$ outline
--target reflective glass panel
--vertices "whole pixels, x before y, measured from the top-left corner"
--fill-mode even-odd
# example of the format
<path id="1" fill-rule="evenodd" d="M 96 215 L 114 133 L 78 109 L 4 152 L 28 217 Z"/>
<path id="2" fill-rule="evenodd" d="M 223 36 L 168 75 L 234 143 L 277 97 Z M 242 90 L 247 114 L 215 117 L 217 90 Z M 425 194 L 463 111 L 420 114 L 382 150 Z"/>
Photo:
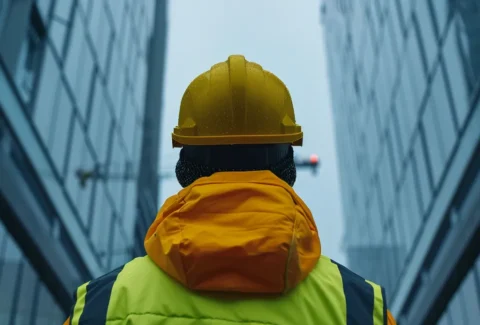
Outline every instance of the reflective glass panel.
<path id="1" fill-rule="evenodd" d="M 54 120 L 52 120 L 50 153 L 57 168 L 62 175 L 65 164 L 65 157 L 67 149 L 67 144 L 70 132 L 73 109 L 71 100 L 62 82 L 58 91 L 57 104 Z"/>
<path id="2" fill-rule="evenodd" d="M 422 141 L 423 134 L 419 133 L 416 137 L 413 148 L 413 153 L 417 168 L 417 174 L 419 187 L 420 191 L 422 206 L 422 213 L 426 212 L 427 207 L 429 206 L 432 195 L 432 193 L 429 178 L 429 174 L 425 153 L 423 148 Z"/>
<path id="3" fill-rule="evenodd" d="M 467 324 L 475 324 L 480 318 L 480 294 L 479 289 L 480 289 L 477 285 L 475 278 L 474 269 L 472 269 L 468 274 L 464 280 L 459 290 L 461 290 L 463 295 L 465 306 L 465 315 L 467 320 Z"/>
<path id="4" fill-rule="evenodd" d="M 111 263 L 110 268 L 113 269 L 118 267 L 128 262 L 131 257 L 131 253 L 132 248 L 131 243 L 132 241 L 125 237 L 125 233 L 122 231 L 120 223 L 117 221 L 114 222 L 113 241 L 113 249 L 111 257 Z"/>
<path id="5" fill-rule="evenodd" d="M 47 22 L 50 9 L 52 2 L 52 0 L 36 0 L 36 3 L 39 10 L 40 14 L 45 21 Z M 4 0 L 0 0 L 0 9 L 2 6 L 1 2 L 8 2 L 12 0 L 4 1 L 6 0 Z M 1 17 L 1 13 L 0 14 L 0 19 Z M 1 27 L 0 30 L 1 32 Z M 1 26 L 1 22 L 0 24 Z"/>
<path id="6" fill-rule="evenodd" d="M 476 86 L 480 79 L 480 40 L 478 36 L 480 29 L 480 2 L 477 0 L 464 0 L 459 8 L 457 18 L 455 25 L 457 35 L 462 52 L 465 58 L 465 62 L 466 68 L 465 68 L 471 79 L 471 83 Z"/>
<path id="7" fill-rule="evenodd" d="M 110 24 L 110 20 L 106 16 L 104 7 L 104 1 L 93 1 L 90 14 L 89 29 L 90 33 L 92 37 L 95 50 L 99 59 L 100 69 L 105 73 L 105 68 L 106 56 L 109 43 L 109 39 L 112 32 L 112 28 Z"/>
<path id="8" fill-rule="evenodd" d="M 17 292 L 17 282 L 22 280 L 18 276 L 20 270 L 20 266 L 22 262 L 22 255 L 16 243 L 8 236 L 6 243 L 4 241 L 4 254 L 1 261 L 0 286 L 0 291 L 3 297 L 9 297 L 9 299 L 0 299 L 0 324 L 9 324 L 15 301 L 14 297 L 17 297 L 16 290 Z"/>
<path id="9" fill-rule="evenodd" d="M 69 166 L 67 170 L 66 181 L 66 186 L 72 200 L 76 206 L 85 227 L 88 225 L 89 217 L 90 200 L 91 200 L 93 186 L 95 179 L 86 179 L 83 183 L 77 174 L 80 172 L 94 172 L 96 169 L 91 152 L 87 145 L 85 134 L 78 120 L 76 118 L 74 122 L 72 144 L 71 142 L 70 149 Z"/>
<path id="10" fill-rule="evenodd" d="M 449 98 L 447 94 L 448 90 L 444 78 L 443 69 L 439 66 L 434 76 L 431 88 L 431 94 L 434 107 L 433 109 L 440 131 L 438 135 L 439 137 L 439 144 L 441 148 L 443 161 L 446 162 L 450 155 L 457 138 L 452 110 Z"/>
<path id="11" fill-rule="evenodd" d="M 460 54 L 456 29 L 453 23 L 448 32 L 443 48 L 443 56 L 449 82 L 450 90 L 454 100 L 454 105 L 457 119 L 461 128 L 463 126 L 470 108 L 469 101 L 469 95 L 467 75 L 465 73 L 463 60 Z"/>
<path id="12" fill-rule="evenodd" d="M 437 119 L 437 115 L 435 111 L 435 107 L 433 101 L 430 97 L 427 101 L 423 117 L 422 118 L 422 122 L 425 133 L 426 142 L 426 146 L 429 158 L 432 176 L 433 176 L 433 184 L 434 188 L 436 188 L 443 172 L 444 164 L 442 156 L 441 144 L 439 142 L 441 130 Z"/>
<path id="13" fill-rule="evenodd" d="M 120 207 L 121 201 L 121 196 L 125 182 L 124 182 L 126 162 L 126 157 L 123 145 L 120 137 L 118 131 L 115 131 L 114 133 L 112 153 L 110 159 L 110 170 L 109 175 L 111 175 L 107 181 L 109 190 L 112 196 L 115 211 L 121 216 L 123 212 Z"/>
<path id="14" fill-rule="evenodd" d="M 106 90 L 97 75 L 95 86 L 90 116 L 90 121 L 88 125 L 88 132 L 100 163 L 104 165 L 107 161 L 107 158 L 110 136 L 112 118 L 110 109 L 109 109 L 105 95 Z"/>
<path id="15" fill-rule="evenodd" d="M 427 72 L 430 70 L 438 54 L 439 50 L 438 39 L 435 33 L 433 18 L 433 14 L 430 9 L 431 8 L 427 0 L 422 0 L 420 1 L 415 1 L 416 5 L 415 16 L 416 14 L 416 21 L 418 22 L 421 42 L 425 51 L 427 62 Z"/>
<path id="16" fill-rule="evenodd" d="M 52 120 L 54 119 L 54 111 L 57 94 L 57 90 L 60 84 L 60 72 L 56 61 L 51 51 L 50 47 L 46 47 L 43 66 L 36 99 L 35 108 L 33 114 L 33 121 L 42 139 L 47 146 L 48 144 Z"/>
<path id="17" fill-rule="evenodd" d="M 95 197 L 95 202 L 92 217 L 90 235 L 91 240 L 96 250 L 102 265 L 106 270 L 109 256 L 109 243 L 111 235 L 111 225 L 113 212 L 112 207 L 108 198 L 105 186 L 103 182 L 99 182 L 97 185 Z"/>
<path id="18" fill-rule="evenodd" d="M 33 89 L 36 76 L 40 69 L 43 45 L 45 40 L 44 38 L 40 36 L 39 32 L 32 22 L 27 28 L 27 34 L 21 46 L 16 65 L 15 80 L 22 98 L 26 103 L 30 103 L 31 97 L 33 93 Z"/>
<path id="19" fill-rule="evenodd" d="M 43 284 L 40 286 L 37 309 L 34 325 L 41 325 L 62 324 L 65 320 L 65 316 L 63 312 L 55 302 L 53 297 L 45 286 Z"/>
<path id="20" fill-rule="evenodd" d="M 450 302 L 448 308 L 451 319 L 454 320 L 454 324 L 459 324 L 470 325 L 467 321 L 466 319 L 464 301 L 463 295 L 461 291 L 457 291 Z"/>
<path id="21" fill-rule="evenodd" d="M 407 73 L 402 75 L 402 87 L 404 87 L 406 96 L 412 96 L 406 100 L 411 106 L 409 107 L 411 116 L 410 123 L 414 124 L 418 116 L 418 111 L 426 89 L 426 76 L 420 48 L 418 36 L 415 25 L 412 25 L 408 33 L 407 46 L 407 52 L 408 60 L 403 64 L 407 65 L 402 68 L 407 70 Z"/>
<path id="22" fill-rule="evenodd" d="M 450 13 L 451 7 L 450 2 L 451 4 L 451 0 L 428 0 L 430 5 L 433 9 L 436 25 L 437 33 L 438 37 L 442 36 L 445 29 L 448 18 Z"/>
<path id="23" fill-rule="evenodd" d="M 21 268 L 21 272 L 19 276 L 21 280 L 20 290 L 16 294 L 18 298 L 17 302 L 16 311 L 15 324 L 30 324 L 31 319 L 34 305 L 34 299 L 36 296 L 36 289 L 38 280 L 36 274 L 28 262 L 25 259 Z"/>
<path id="24" fill-rule="evenodd" d="M 123 124 L 122 128 L 122 132 L 123 138 L 125 142 L 128 156 L 133 158 L 134 135 L 135 131 L 136 123 L 136 117 L 135 108 L 132 97 L 130 94 L 129 99 L 130 105 L 127 104 L 125 108 Z"/>
<path id="25" fill-rule="evenodd" d="M 49 35 L 53 42 L 57 51 L 61 55 L 63 55 L 64 46 L 65 42 L 65 37 L 67 33 L 69 27 L 71 15 L 71 11 L 73 6 L 73 0 L 64 0 L 60 1 L 56 0 L 52 20 L 50 26 L 50 30 Z"/>

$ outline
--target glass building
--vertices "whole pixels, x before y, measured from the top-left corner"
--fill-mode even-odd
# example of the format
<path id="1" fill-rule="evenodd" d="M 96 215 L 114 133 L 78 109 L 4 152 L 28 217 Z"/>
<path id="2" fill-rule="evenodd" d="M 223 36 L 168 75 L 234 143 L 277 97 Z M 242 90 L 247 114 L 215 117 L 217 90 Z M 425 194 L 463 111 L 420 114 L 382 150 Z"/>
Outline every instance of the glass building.
<path id="1" fill-rule="evenodd" d="M 321 19 L 324 27 L 339 161 L 345 224 L 345 245 L 350 267 L 356 272 L 385 286 L 390 308 L 400 324 L 477 324 L 480 317 L 480 87 L 480 2 L 476 0 L 333 0 L 322 2 Z"/>
<path id="2" fill-rule="evenodd" d="M 158 185 L 154 176 L 158 171 L 158 140 L 152 139 L 159 131 L 160 121 L 144 121 L 153 116 L 160 118 L 162 80 L 166 33 L 166 1 L 142 0 L 0 0 L 0 324 L 62 324 L 73 302 L 73 292 L 77 286 L 118 266 L 142 252 L 146 216 L 153 220 L 157 207 Z M 150 172 L 150 182 L 140 180 L 143 172 Z M 155 73 L 150 74 L 148 68 L 153 61 Z M 149 93 L 148 88 L 156 89 L 154 94 Z"/>

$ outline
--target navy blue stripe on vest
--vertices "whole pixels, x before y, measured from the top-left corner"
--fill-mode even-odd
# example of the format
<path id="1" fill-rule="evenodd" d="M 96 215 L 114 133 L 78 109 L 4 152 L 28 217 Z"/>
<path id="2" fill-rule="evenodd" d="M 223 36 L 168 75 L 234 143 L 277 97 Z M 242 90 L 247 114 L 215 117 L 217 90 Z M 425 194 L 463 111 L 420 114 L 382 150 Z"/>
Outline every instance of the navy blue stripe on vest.
<path id="1" fill-rule="evenodd" d="M 382 292 L 383 304 L 383 315 L 384 325 L 387 325 L 388 321 L 387 316 L 387 298 L 386 296 L 384 287 L 381 287 Z"/>
<path id="2" fill-rule="evenodd" d="M 333 263 L 336 264 L 342 277 L 343 286 L 346 303 L 347 319 L 347 325 L 373 325 L 374 295 L 373 287 L 361 277 L 340 264 L 332 260 Z"/>
<path id="3" fill-rule="evenodd" d="M 105 324 L 112 289 L 118 275 L 122 270 L 124 266 L 122 266 L 88 283 L 86 290 L 85 305 L 79 320 L 79 325 L 96 324 Z"/>

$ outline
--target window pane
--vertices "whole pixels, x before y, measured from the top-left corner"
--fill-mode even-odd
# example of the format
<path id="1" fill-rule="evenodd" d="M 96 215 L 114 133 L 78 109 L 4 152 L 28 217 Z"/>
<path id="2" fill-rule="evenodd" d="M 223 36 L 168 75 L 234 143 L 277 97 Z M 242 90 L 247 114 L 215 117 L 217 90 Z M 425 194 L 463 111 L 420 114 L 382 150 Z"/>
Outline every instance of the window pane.
<path id="1" fill-rule="evenodd" d="M 28 27 L 26 36 L 22 43 L 16 67 L 15 80 L 23 100 L 28 104 L 30 101 L 36 76 L 40 67 L 43 47 L 45 41 L 43 37 L 41 37 L 37 28 L 31 21 Z"/>
<path id="2" fill-rule="evenodd" d="M 450 101 L 447 95 L 447 88 L 444 77 L 443 70 L 440 65 L 435 74 L 433 79 L 431 91 L 433 98 L 434 111 L 439 128 L 439 143 L 441 146 L 443 160 L 446 162 L 456 141 L 456 134 L 454 122 L 454 118 L 452 114 L 452 110 L 450 106 Z"/>
<path id="3" fill-rule="evenodd" d="M 109 191 L 112 195 L 114 206 L 115 211 L 121 216 L 124 212 L 120 210 L 121 196 L 123 190 L 124 182 L 123 175 L 125 175 L 126 159 L 125 153 L 121 139 L 117 131 L 115 131 L 114 135 L 113 144 L 113 148 L 111 157 L 110 162 L 110 173 L 112 177 L 108 179 L 108 185 Z"/>
<path id="4" fill-rule="evenodd" d="M 133 83 L 135 97 L 135 101 L 139 107 L 144 107 L 145 100 L 147 76 L 147 64 L 145 60 L 138 60 L 138 64 L 136 70 L 136 78 L 134 84 Z"/>
<path id="5" fill-rule="evenodd" d="M 450 302 L 448 308 L 451 319 L 455 320 L 455 324 L 468 324 L 466 321 L 465 317 L 464 300 L 462 296 L 462 292 L 461 291 L 457 291 L 453 298 Z"/>
<path id="6" fill-rule="evenodd" d="M 114 222 L 113 245 L 113 249 L 111 263 L 110 268 L 113 269 L 118 267 L 126 263 L 131 257 L 130 252 L 131 246 L 131 240 L 129 240 L 121 230 L 120 225 L 118 221 Z"/>
<path id="7" fill-rule="evenodd" d="M 397 4 L 399 7 L 402 14 L 404 26 L 409 25 L 407 24 L 411 21 L 412 7 L 412 1 L 410 0 L 397 0 Z"/>
<path id="8" fill-rule="evenodd" d="M 425 131 L 426 145 L 428 153 L 431 169 L 433 180 L 433 184 L 434 188 L 436 188 L 443 172 L 444 166 L 444 161 L 442 155 L 441 146 L 439 142 L 441 138 L 440 137 L 441 130 L 439 127 L 438 117 L 435 111 L 435 107 L 433 101 L 430 97 L 427 101 L 424 113 L 422 120 L 423 127 Z"/>
<path id="9" fill-rule="evenodd" d="M 136 120 L 135 107 L 133 101 L 133 97 L 130 95 L 128 96 L 130 104 L 127 104 L 125 108 L 123 122 L 122 131 L 122 135 L 125 142 L 128 156 L 133 158 L 134 132 L 135 132 Z"/>
<path id="10" fill-rule="evenodd" d="M 402 201 L 400 197 L 401 196 L 397 196 L 397 202 L 396 209 L 393 216 L 393 228 L 394 234 L 398 248 L 397 262 L 399 266 L 399 273 L 401 272 L 407 255 L 407 245 L 409 234 L 406 230 L 406 225 L 408 221 L 405 217 L 405 206 L 402 205 Z"/>
<path id="11" fill-rule="evenodd" d="M 406 214 L 405 218 L 407 221 L 406 226 L 407 226 L 406 230 L 409 234 L 409 240 L 407 243 L 409 252 L 411 247 L 419 229 L 420 223 L 420 212 L 417 192 L 414 177 L 414 164 L 413 166 L 414 161 L 410 160 L 406 172 L 405 177 L 405 181 L 404 185 L 402 189 L 402 197 L 403 203 L 406 208 L 404 212 Z"/>
<path id="12" fill-rule="evenodd" d="M 413 149 L 414 151 L 414 158 L 416 163 L 418 176 L 417 174 L 420 190 L 421 199 L 422 205 L 422 213 L 425 213 L 430 203 L 432 193 L 429 178 L 425 152 L 424 151 L 422 143 L 423 133 L 419 133 L 416 138 Z"/>
<path id="13" fill-rule="evenodd" d="M 134 146 L 134 153 L 132 158 L 134 163 L 133 167 L 135 172 L 138 170 L 140 161 L 141 150 L 142 142 L 142 138 L 143 134 L 142 129 L 143 127 L 141 121 L 137 118 L 135 123 Z"/>
<path id="14" fill-rule="evenodd" d="M 114 47 L 112 55 L 112 60 L 111 64 L 113 68 L 110 69 L 110 74 L 108 77 L 108 87 L 109 93 L 111 97 L 113 106 L 118 113 L 119 109 L 123 104 L 122 99 L 125 94 L 125 83 L 126 85 L 125 76 L 125 72 L 124 63 L 121 57 L 121 55 L 118 42 L 114 42 L 113 45 Z"/>
<path id="15" fill-rule="evenodd" d="M 70 16 L 73 4 L 73 0 L 57 1 L 55 2 L 55 6 L 52 20 L 50 26 L 50 30 L 49 34 L 58 53 L 62 56 L 63 54 L 63 49 L 65 42 L 65 37 L 70 23 Z M 76 33 L 71 36 L 75 37 Z"/>
<path id="16" fill-rule="evenodd" d="M 369 242 L 372 246 L 376 245 L 380 245 L 381 240 L 383 236 L 382 227 L 383 229 L 383 221 L 382 217 L 380 213 L 379 202 L 378 195 L 379 197 L 377 186 L 375 183 L 374 192 L 372 193 L 372 197 L 370 205 L 370 213 L 368 214 L 369 218 L 369 227 L 371 231 L 370 234 Z"/>
<path id="17" fill-rule="evenodd" d="M 390 8 L 390 17 L 392 20 L 392 37 L 396 46 L 396 50 L 395 48 L 396 53 L 399 57 L 403 57 L 404 37 L 403 28 L 401 24 L 401 15 L 399 11 L 397 9 L 397 5 L 393 4 L 392 4 Z"/>
<path id="18" fill-rule="evenodd" d="M 464 72 L 464 67 L 462 59 L 460 55 L 458 42 L 456 34 L 456 28 L 454 28 L 454 24 L 452 24 L 448 32 L 443 49 L 443 55 L 448 77 L 449 83 L 454 101 L 454 105 L 457 119 L 459 123 L 460 129 L 464 124 L 465 120 L 470 107 L 469 104 L 469 95 L 467 77 Z"/>
<path id="19" fill-rule="evenodd" d="M 58 54 L 61 56 L 63 55 L 63 50 L 65 42 L 65 38 L 67 31 L 67 26 L 64 22 L 60 21 L 54 17 L 51 22 L 50 27 L 49 35 Z"/>
<path id="20" fill-rule="evenodd" d="M 69 166 L 67 172 L 67 178 L 66 186 L 71 198 L 75 204 L 85 227 L 88 225 L 90 201 L 94 180 L 90 179 L 82 185 L 77 175 L 80 170 L 91 172 L 95 169 L 94 162 L 90 151 L 86 143 L 86 139 L 85 134 L 77 119 L 75 119 L 73 131 L 73 136 L 71 145 L 71 149 L 69 161 Z"/>
<path id="21" fill-rule="evenodd" d="M 63 0 L 59 1 L 57 0 L 55 3 L 54 16 L 55 16 L 65 21 L 68 21 L 72 8 L 73 4 L 73 0 Z"/>
<path id="22" fill-rule="evenodd" d="M 95 204 L 93 212 L 93 217 L 91 226 L 90 237 L 93 244 L 100 258 L 101 264 L 105 269 L 107 266 L 107 261 L 109 254 L 108 250 L 110 237 L 112 216 L 112 208 L 106 194 L 106 190 L 104 184 L 101 182 L 98 183 L 95 198 Z"/>
<path id="23" fill-rule="evenodd" d="M 46 47 L 45 55 L 41 77 L 39 81 L 39 86 L 35 105 L 35 109 L 33 113 L 33 121 L 42 139 L 47 146 L 48 144 L 55 105 L 57 95 L 57 91 L 60 81 L 60 71 L 51 51 L 50 47 Z"/>
<path id="24" fill-rule="evenodd" d="M 416 21 L 418 22 L 421 35 L 420 39 L 425 51 L 427 62 L 427 72 L 430 70 L 435 59 L 438 54 L 439 47 L 437 39 L 435 32 L 433 20 L 433 14 L 431 11 L 430 6 L 427 0 L 420 1 L 416 1 Z"/>
<path id="25" fill-rule="evenodd" d="M 133 234 L 134 225 L 136 220 L 135 207 L 136 209 L 136 185 L 135 181 L 127 181 L 125 188 L 125 194 L 123 199 L 124 203 L 124 217 L 123 221 L 124 229 L 130 230 L 131 228 Z"/>
<path id="26" fill-rule="evenodd" d="M 66 62 L 65 71 L 69 82 L 72 87 L 83 119 L 86 120 L 86 107 L 89 97 L 89 93 L 94 67 L 93 55 L 90 47 L 86 40 L 83 28 L 84 28 L 78 14 L 76 14 L 71 37 L 72 41 L 69 50 Z"/>
<path id="27" fill-rule="evenodd" d="M 480 299 L 477 285 L 476 285 L 474 277 L 474 272 L 473 268 L 466 277 L 463 282 L 459 290 L 463 292 L 462 293 L 464 298 L 465 308 L 465 315 L 467 319 L 467 324 L 475 324 L 476 321 L 480 320 Z"/>
<path id="28" fill-rule="evenodd" d="M 437 325 L 450 325 L 450 324 L 448 316 L 448 311 L 447 311 L 442 315 L 441 319 L 437 322 Z"/>
<path id="29" fill-rule="evenodd" d="M 387 147 L 384 145 L 382 156 L 380 161 L 379 170 L 379 178 L 381 186 L 381 192 L 385 209 L 384 212 L 388 211 L 393 201 L 394 195 L 394 185 L 392 177 L 392 173 L 389 156 L 388 155 Z"/>
<path id="30" fill-rule="evenodd" d="M 85 13 L 86 19 L 87 21 L 91 19 L 91 6 L 92 0 L 80 0 L 79 3 L 79 4 L 84 11 Z M 96 2 L 104 2 L 102 1 L 93 1 Z"/>
<path id="31" fill-rule="evenodd" d="M 398 89 L 396 97 L 396 109 L 398 118 L 400 139 L 402 151 L 401 156 L 404 157 L 406 156 L 409 149 L 410 141 L 414 124 L 415 117 L 413 116 L 412 109 L 413 104 L 412 97 L 413 97 L 410 91 L 411 89 L 407 78 L 401 78 L 406 81 L 402 83 L 403 85 Z M 407 77 L 404 73 L 402 77 Z M 407 71 L 404 68 L 403 71 Z M 405 84 L 407 88 L 405 90 Z M 404 91 L 407 90 L 407 93 Z"/>
<path id="32" fill-rule="evenodd" d="M 71 30 L 69 46 L 67 54 L 65 70 L 68 80 L 71 86 L 76 87 L 77 73 L 80 67 L 79 68 L 79 63 L 80 57 L 82 53 L 82 46 L 84 46 L 84 32 L 81 19 L 78 13 L 75 13 L 72 24 L 72 30 Z"/>
<path id="33" fill-rule="evenodd" d="M 70 24 L 70 15 L 72 8 L 73 0 L 57 1 L 55 3 L 55 7 L 53 17 L 50 26 L 50 30 L 49 34 L 57 51 L 61 55 L 63 55 L 63 50 L 65 42 L 65 38 L 68 28 L 68 24 Z"/>
<path id="34" fill-rule="evenodd" d="M 104 1 L 93 1 L 92 4 L 90 16 L 89 30 L 93 40 L 94 49 L 97 54 L 100 64 L 100 69 L 105 73 L 105 66 L 107 50 L 109 43 L 109 39 L 112 32 L 112 28 L 110 24 L 110 20 L 106 17 L 104 6 Z"/>
<path id="35" fill-rule="evenodd" d="M 396 110 L 396 106 L 391 112 L 388 128 L 391 140 L 391 144 L 392 148 L 391 148 L 393 163 L 394 165 L 395 175 L 394 177 L 396 183 L 400 176 L 402 169 L 404 157 L 402 154 L 401 143 L 398 127 L 397 114 Z"/>
<path id="36" fill-rule="evenodd" d="M 450 13 L 451 8 L 450 4 L 451 0 L 428 0 L 431 7 L 432 8 L 433 8 L 436 24 L 437 33 L 438 37 L 441 37 L 446 26 L 447 21 Z"/>
<path id="37" fill-rule="evenodd" d="M 22 260 L 22 256 L 20 251 L 15 242 L 9 237 L 7 237 L 6 245 L 4 255 L 0 263 L 1 267 L 0 280 L 0 291 L 3 297 L 8 297 L 8 299 L 0 299 L 0 324 L 9 324 L 13 306 L 15 299 L 12 299 L 18 296 L 16 290 L 17 286 L 18 274 Z"/>
<path id="38" fill-rule="evenodd" d="M 46 20 L 48 19 L 49 12 L 52 2 L 52 0 L 36 0 L 36 3 L 40 13 L 43 19 Z M 7 2 L 11 1 L 12 0 L 8 0 Z M 2 6 L 0 3 L 0 7 L 2 7 Z M 2 2 L 2 0 L 0 0 L 0 2 Z M 1 18 L 1 14 L 0 12 L 0 16 Z M 0 10 L 1 12 L 1 8 Z"/>
<path id="39" fill-rule="evenodd" d="M 16 324 L 30 324 L 30 320 L 32 316 L 36 287 L 38 280 L 36 274 L 28 262 L 25 260 L 22 266 L 21 283 L 20 290 L 18 293 L 18 298 L 16 314 Z"/>
<path id="40" fill-rule="evenodd" d="M 410 107 L 411 118 L 410 123 L 414 124 L 417 117 L 418 112 L 426 87 L 426 76 L 423 63 L 422 56 L 419 45 L 417 31 L 414 24 L 409 30 L 407 42 L 407 66 L 403 67 L 409 72 L 402 76 L 402 86 L 405 88 L 407 99 L 407 103 L 409 103 Z M 406 89 L 408 86 L 410 89 Z M 410 97 L 412 101 L 409 101 Z"/>
<path id="41" fill-rule="evenodd" d="M 54 162 L 59 172 L 63 175 L 63 170 L 65 166 L 65 157 L 67 149 L 67 144 L 69 137 L 69 132 L 71 125 L 71 121 L 73 109 L 71 100 L 62 82 L 59 90 L 56 113 L 55 117 L 52 122 L 52 133 L 50 152 Z"/>
<path id="42" fill-rule="evenodd" d="M 91 118 L 88 126 L 89 130 L 89 135 L 92 140 L 93 146 L 96 152 L 98 159 L 101 164 L 105 164 L 107 161 L 108 146 L 110 137 L 110 132 L 112 119 L 110 110 L 107 105 L 107 101 L 105 97 L 105 90 L 99 78 L 96 78 L 96 81 L 91 111 Z"/>
<path id="43" fill-rule="evenodd" d="M 478 36 L 480 29 L 480 3 L 476 0 L 468 0 L 463 2 L 459 9 L 458 19 L 456 25 L 458 37 L 461 41 L 462 53 L 465 57 L 466 61 L 466 66 L 465 70 L 470 74 L 471 82 L 475 86 L 480 80 L 480 41 Z"/>
<path id="44" fill-rule="evenodd" d="M 36 318 L 34 325 L 39 325 L 62 324 L 65 320 L 65 316 L 57 304 L 48 290 L 44 285 L 40 285 L 38 304 Z"/>
<path id="45" fill-rule="evenodd" d="M 372 82 L 372 75 L 375 61 L 375 57 L 373 45 L 373 41 L 371 35 L 370 29 L 367 24 L 365 32 L 365 37 L 363 47 L 363 56 L 361 59 L 363 63 L 366 79 L 366 87 L 370 89 Z"/>

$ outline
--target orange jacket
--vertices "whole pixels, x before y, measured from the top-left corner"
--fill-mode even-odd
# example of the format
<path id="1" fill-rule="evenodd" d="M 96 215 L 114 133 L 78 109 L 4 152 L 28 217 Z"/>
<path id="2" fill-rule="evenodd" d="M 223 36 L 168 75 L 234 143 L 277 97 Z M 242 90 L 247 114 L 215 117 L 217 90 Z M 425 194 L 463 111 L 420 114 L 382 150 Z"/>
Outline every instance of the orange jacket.
<path id="1" fill-rule="evenodd" d="M 203 178 L 168 199 L 163 206 L 146 234 L 145 247 L 149 256 L 161 269 L 186 287 L 193 290 L 256 293 L 274 293 L 279 294 L 287 292 L 308 276 L 317 263 L 321 253 L 320 241 L 313 217 L 309 209 L 292 188 L 270 172 L 260 171 L 236 173 L 217 173 L 207 178 Z M 393 325 L 397 323 L 387 310 L 388 325 Z M 287 281 L 284 274 L 288 274 Z"/>

